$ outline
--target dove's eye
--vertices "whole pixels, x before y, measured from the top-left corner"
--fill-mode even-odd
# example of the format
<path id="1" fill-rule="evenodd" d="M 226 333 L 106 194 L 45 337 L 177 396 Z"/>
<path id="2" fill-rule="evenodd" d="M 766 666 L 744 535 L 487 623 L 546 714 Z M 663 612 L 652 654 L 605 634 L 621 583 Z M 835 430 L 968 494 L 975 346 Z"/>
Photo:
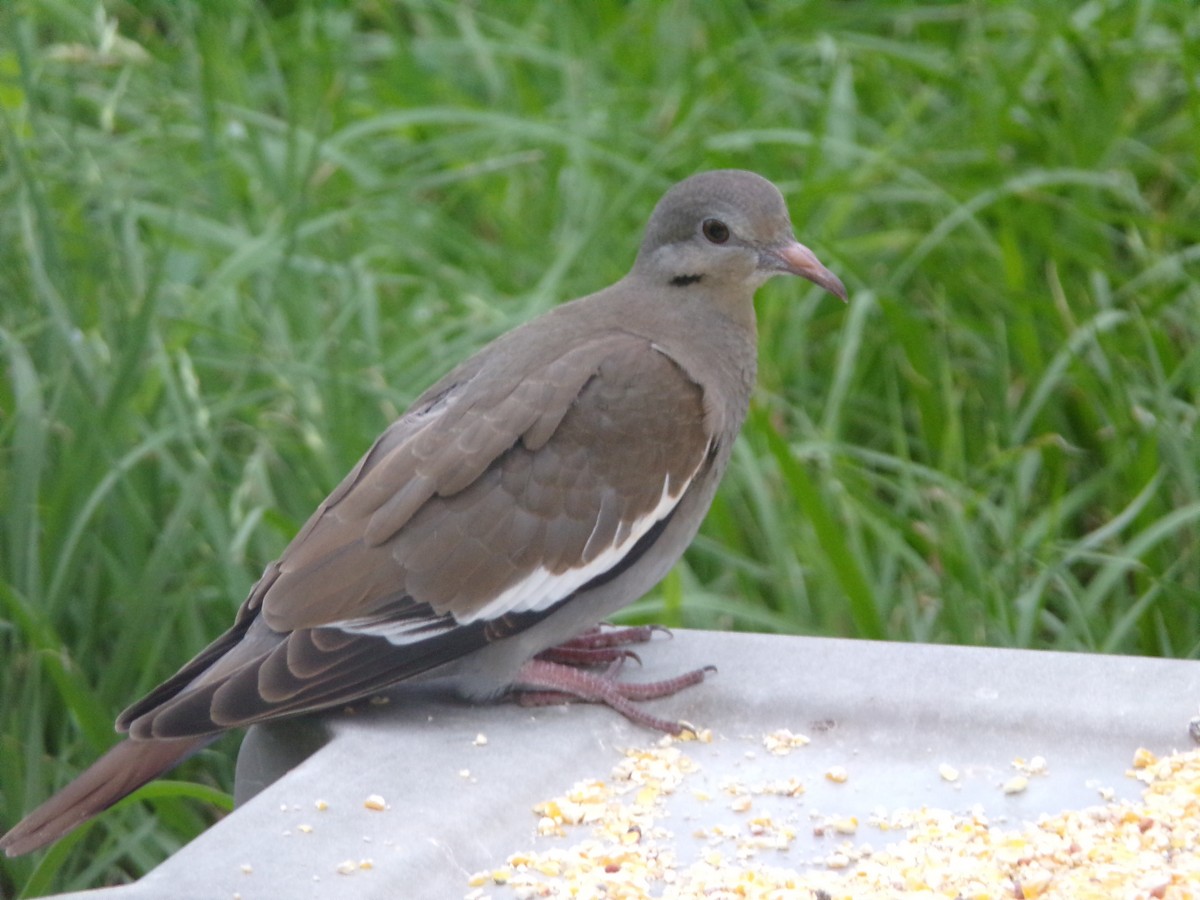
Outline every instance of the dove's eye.
<path id="1" fill-rule="evenodd" d="M 715 244 L 723 244 L 728 240 L 730 233 L 728 226 L 718 219 L 710 218 L 703 221 L 702 226 L 702 232 L 706 239 Z"/>

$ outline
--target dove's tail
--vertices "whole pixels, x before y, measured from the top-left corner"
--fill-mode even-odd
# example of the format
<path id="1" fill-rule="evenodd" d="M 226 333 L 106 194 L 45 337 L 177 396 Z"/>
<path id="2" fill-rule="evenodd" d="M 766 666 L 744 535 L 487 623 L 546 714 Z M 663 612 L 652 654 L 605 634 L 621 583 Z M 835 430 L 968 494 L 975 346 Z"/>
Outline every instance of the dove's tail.
<path id="1" fill-rule="evenodd" d="M 75 779 L 20 821 L 0 839 L 0 847 L 10 857 L 25 854 L 49 845 L 212 741 L 212 735 L 168 740 L 155 739 L 145 740 L 126 739 L 111 749 Z"/>

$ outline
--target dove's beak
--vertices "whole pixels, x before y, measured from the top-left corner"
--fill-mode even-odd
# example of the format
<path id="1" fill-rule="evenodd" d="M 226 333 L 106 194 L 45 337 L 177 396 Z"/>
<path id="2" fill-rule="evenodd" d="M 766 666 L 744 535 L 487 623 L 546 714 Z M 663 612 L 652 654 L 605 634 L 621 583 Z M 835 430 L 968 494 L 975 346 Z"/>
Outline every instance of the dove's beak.
<path id="1" fill-rule="evenodd" d="M 821 263 L 812 251 L 795 240 L 780 247 L 772 249 L 771 254 L 778 263 L 778 268 L 782 271 L 802 277 L 816 284 L 845 301 L 848 297 L 846 289 L 841 280 Z"/>

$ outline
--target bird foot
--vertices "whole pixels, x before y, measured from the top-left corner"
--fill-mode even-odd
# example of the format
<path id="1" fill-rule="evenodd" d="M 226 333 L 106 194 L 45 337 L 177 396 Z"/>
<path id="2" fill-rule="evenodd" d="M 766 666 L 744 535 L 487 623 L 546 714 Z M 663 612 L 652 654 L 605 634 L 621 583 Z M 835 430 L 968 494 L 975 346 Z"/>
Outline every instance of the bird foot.
<path id="1" fill-rule="evenodd" d="M 625 657 L 620 655 L 601 673 L 588 672 L 572 666 L 538 657 L 526 662 L 519 671 L 514 682 L 517 701 L 524 706 L 538 706 L 577 701 L 603 703 L 636 724 L 673 735 L 678 735 L 691 727 L 654 716 L 634 705 L 640 702 L 672 695 L 685 688 L 702 682 L 708 674 L 717 671 L 714 666 L 706 666 L 669 679 L 645 683 L 619 682 L 617 676 Z"/>
<path id="2" fill-rule="evenodd" d="M 550 648 L 537 655 L 537 659 L 577 666 L 593 666 L 631 658 L 640 664 L 641 660 L 633 651 L 627 649 L 625 645 L 647 643 L 656 632 L 670 636 L 670 631 L 662 626 L 652 625 L 614 628 L 603 625 L 598 625 L 563 643 Z"/>

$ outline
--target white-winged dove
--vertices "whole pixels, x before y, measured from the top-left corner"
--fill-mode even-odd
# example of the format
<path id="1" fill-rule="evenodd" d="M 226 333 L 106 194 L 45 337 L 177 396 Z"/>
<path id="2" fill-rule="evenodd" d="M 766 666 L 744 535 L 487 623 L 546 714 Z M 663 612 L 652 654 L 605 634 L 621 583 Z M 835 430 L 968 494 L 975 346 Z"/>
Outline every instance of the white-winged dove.
<path id="1" fill-rule="evenodd" d="M 613 286 L 559 307 L 501 336 L 434 384 L 386 431 L 316 511 L 277 561 L 268 566 L 228 630 L 162 685 L 119 715 L 116 728 L 129 736 L 0 839 L 10 857 L 45 846 L 194 752 L 223 730 L 341 704 L 415 677 L 447 676 L 469 698 L 487 698 L 515 688 L 605 702 L 646 725 L 675 728 L 633 707 L 633 703 L 703 679 L 704 669 L 656 686 L 630 685 L 566 665 L 543 652 L 574 639 L 577 651 L 606 641 L 591 628 L 647 591 L 668 572 L 695 535 L 713 497 L 747 410 L 756 370 L 755 290 L 781 272 L 802 276 L 845 299 L 844 285 L 795 239 L 783 197 L 769 181 L 747 171 L 702 172 L 672 187 L 655 207 L 633 269 Z"/>

